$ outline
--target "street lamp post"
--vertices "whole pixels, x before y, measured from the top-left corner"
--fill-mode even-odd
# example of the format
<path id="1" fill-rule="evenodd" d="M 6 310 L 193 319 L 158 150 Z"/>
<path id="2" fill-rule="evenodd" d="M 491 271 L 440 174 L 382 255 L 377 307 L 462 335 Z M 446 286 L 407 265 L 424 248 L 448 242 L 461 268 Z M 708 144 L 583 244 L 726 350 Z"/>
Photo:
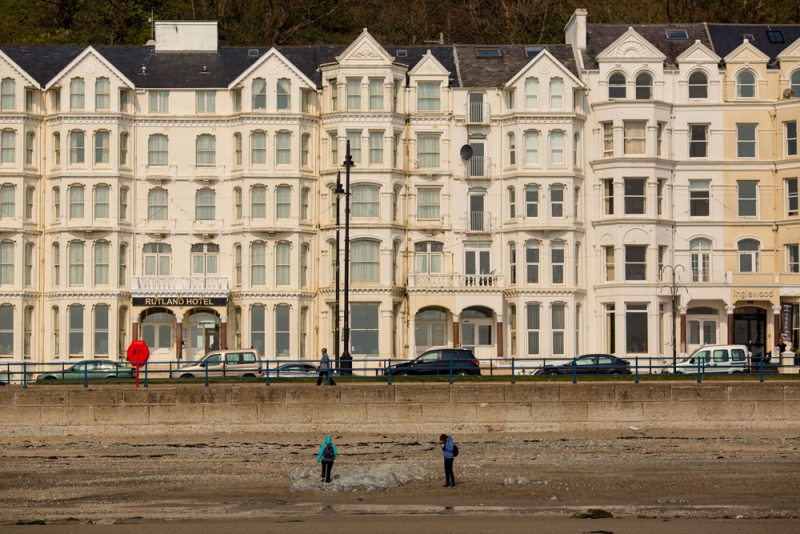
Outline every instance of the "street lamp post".
<path id="1" fill-rule="evenodd" d="M 341 184 L 337 182 L 337 194 L 340 199 L 343 194 L 345 197 L 345 206 L 344 269 L 344 304 L 343 351 L 341 357 L 342 374 L 351 374 L 352 370 L 352 358 L 350 354 L 350 337 L 349 288 L 350 238 L 349 234 L 350 224 L 350 215 L 351 211 L 350 204 L 350 169 L 354 166 L 350 150 L 350 143 L 348 139 L 346 146 L 346 155 L 344 163 L 345 171 L 345 179 L 344 190 L 340 189 Z"/>
<path id="2" fill-rule="evenodd" d="M 672 277 L 671 284 L 665 287 L 669 290 L 671 298 L 672 324 L 672 350 L 673 354 L 672 361 L 672 369 L 673 375 L 676 371 L 677 357 L 677 338 L 676 334 L 677 330 L 677 305 L 680 289 L 687 289 L 681 286 L 676 283 L 676 272 L 677 268 L 683 268 L 682 265 L 665 265 L 662 270 L 662 275 L 669 267 Z"/>
<path id="3" fill-rule="evenodd" d="M 335 275 L 335 309 L 334 346 L 335 368 L 340 370 L 340 200 L 344 192 L 342 188 L 341 179 L 341 173 L 337 172 L 336 188 L 334 192 L 336 196 L 336 222 Z"/>

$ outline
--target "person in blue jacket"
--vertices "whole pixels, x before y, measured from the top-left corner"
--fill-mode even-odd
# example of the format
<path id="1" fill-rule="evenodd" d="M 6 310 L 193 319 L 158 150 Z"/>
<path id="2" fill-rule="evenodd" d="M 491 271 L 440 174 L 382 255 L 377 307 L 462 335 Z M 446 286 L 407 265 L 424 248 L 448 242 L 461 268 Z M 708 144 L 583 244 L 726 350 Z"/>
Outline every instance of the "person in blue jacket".
<path id="1" fill-rule="evenodd" d="M 321 475 L 321 480 L 327 483 L 331 483 L 331 474 L 333 463 L 338 455 L 338 451 L 330 435 L 328 435 L 320 448 L 317 458 L 317 463 L 321 463 L 322 468 Z"/>
<path id="2" fill-rule="evenodd" d="M 444 487 L 455 487 L 455 482 L 453 470 L 454 454 L 454 442 L 452 437 L 445 434 L 440 434 L 440 443 L 442 443 L 442 447 L 444 460 L 444 466 L 446 481 Z"/>

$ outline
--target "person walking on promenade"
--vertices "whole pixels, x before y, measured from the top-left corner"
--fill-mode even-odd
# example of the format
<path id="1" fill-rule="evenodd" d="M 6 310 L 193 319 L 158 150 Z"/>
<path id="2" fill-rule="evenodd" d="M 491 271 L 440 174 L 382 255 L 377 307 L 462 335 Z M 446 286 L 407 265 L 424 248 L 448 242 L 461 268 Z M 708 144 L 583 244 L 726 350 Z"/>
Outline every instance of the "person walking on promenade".
<path id="1" fill-rule="evenodd" d="M 320 360 L 318 368 L 319 374 L 317 382 L 317 386 L 321 385 L 323 378 L 327 379 L 326 380 L 326 385 L 335 385 L 335 383 L 331 377 L 330 372 L 330 359 L 327 352 L 327 348 L 322 348 L 322 356 Z"/>
<path id="2" fill-rule="evenodd" d="M 453 470 L 453 465 L 456 447 L 452 437 L 445 434 L 440 434 L 440 443 L 442 443 L 442 447 L 444 460 L 444 468 L 446 480 L 444 487 L 456 487 Z"/>
<path id="3" fill-rule="evenodd" d="M 321 475 L 321 480 L 327 483 L 331 483 L 331 474 L 334 461 L 338 455 L 338 451 L 329 434 L 325 439 L 320 448 L 317 458 L 317 463 L 321 463 L 322 468 Z"/>

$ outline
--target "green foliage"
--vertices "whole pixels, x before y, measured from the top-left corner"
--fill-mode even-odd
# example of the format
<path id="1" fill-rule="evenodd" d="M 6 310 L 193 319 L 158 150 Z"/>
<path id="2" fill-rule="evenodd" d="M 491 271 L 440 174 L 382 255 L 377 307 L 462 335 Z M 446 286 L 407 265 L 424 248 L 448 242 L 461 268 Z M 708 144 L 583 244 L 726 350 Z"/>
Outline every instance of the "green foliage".
<path id="1" fill-rule="evenodd" d="M 0 42 L 6 44 L 67 43 L 102 45 L 144 44 L 152 34 L 151 16 L 157 20 L 219 20 L 220 43 L 224 45 L 323 44 L 349 43 L 366 27 L 383 44 L 420 44 L 438 39 L 440 33 L 445 43 L 562 43 L 565 24 L 577 7 L 587 8 L 592 23 L 677 23 L 700 22 L 797 24 L 800 19 L 800 0 L 761 0 L 755 4 L 746 0 L 633 0 L 625 2 L 609 2 L 605 0 L 49 0 L 1 0 L 0 5 Z"/>

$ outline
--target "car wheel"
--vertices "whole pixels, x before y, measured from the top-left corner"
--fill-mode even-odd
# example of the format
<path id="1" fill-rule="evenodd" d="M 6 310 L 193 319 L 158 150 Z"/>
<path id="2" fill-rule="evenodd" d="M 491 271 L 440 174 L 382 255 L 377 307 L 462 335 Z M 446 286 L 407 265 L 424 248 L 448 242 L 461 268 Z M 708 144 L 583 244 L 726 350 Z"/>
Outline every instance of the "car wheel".
<path id="1" fill-rule="evenodd" d="M 546 371 L 544 374 L 548 376 L 554 376 L 558 374 L 558 372 L 553 370 L 549 371 Z"/>
<path id="2" fill-rule="evenodd" d="M 617 375 L 621 373 L 617 370 L 612 370 L 607 374 L 612 375 Z"/>
<path id="3" fill-rule="evenodd" d="M 194 377 L 194 375 L 190 374 L 187 373 L 180 376 L 180 378 L 187 379 L 195 378 Z"/>
<path id="4" fill-rule="evenodd" d="M 410 376 L 410 374 L 408 372 L 402 371 L 397 373 L 393 376 L 402 377 Z"/>
<path id="5" fill-rule="evenodd" d="M 243 374 L 243 378 L 256 378 L 256 375 L 252 374 L 253 373 Z"/>
<path id="6" fill-rule="evenodd" d="M 471 374 L 466 371 L 459 371 L 453 374 L 456 376 L 463 377 L 468 376 Z"/>

